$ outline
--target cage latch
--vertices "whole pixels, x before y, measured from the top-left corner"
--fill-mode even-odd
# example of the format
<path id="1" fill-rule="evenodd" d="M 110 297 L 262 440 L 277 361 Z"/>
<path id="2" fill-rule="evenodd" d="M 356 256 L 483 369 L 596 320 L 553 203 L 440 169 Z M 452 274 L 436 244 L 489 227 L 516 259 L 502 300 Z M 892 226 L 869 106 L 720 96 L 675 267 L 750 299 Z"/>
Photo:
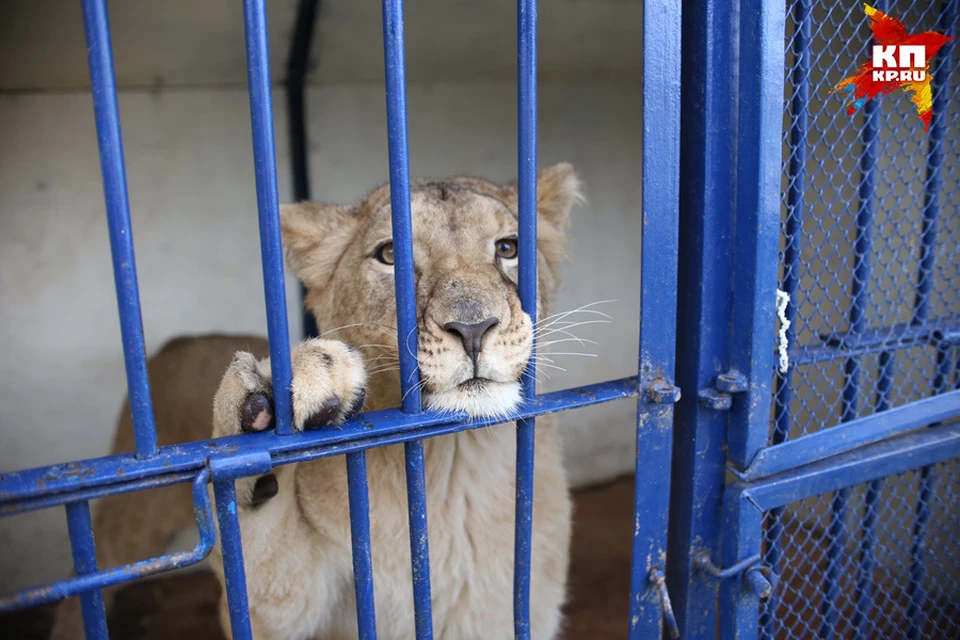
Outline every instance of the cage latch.
<path id="1" fill-rule="evenodd" d="M 655 567 L 649 572 L 648 579 L 650 584 L 657 587 L 662 606 L 665 623 L 671 638 L 676 639 L 680 638 L 679 628 L 673 610 L 664 575 L 660 568 Z"/>
<path id="2" fill-rule="evenodd" d="M 713 387 L 704 388 L 697 393 L 700 405 L 708 409 L 719 411 L 729 410 L 732 406 L 732 395 L 747 391 L 750 383 L 744 374 L 733 369 L 724 373 L 719 374 Z"/>
<path id="3" fill-rule="evenodd" d="M 695 556 L 693 565 L 695 569 L 721 580 L 743 573 L 745 583 L 756 596 L 761 599 L 766 599 L 772 594 L 779 577 L 768 567 L 761 563 L 762 559 L 759 554 L 747 558 L 726 569 L 722 569 L 712 563 L 709 552 L 703 551 Z"/>
<path id="4" fill-rule="evenodd" d="M 681 394 L 681 389 L 663 378 L 657 378 L 651 382 L 647 388 L 647 394 L 652 402 L 660 404 L 674 404 L 679 401 Z"/>

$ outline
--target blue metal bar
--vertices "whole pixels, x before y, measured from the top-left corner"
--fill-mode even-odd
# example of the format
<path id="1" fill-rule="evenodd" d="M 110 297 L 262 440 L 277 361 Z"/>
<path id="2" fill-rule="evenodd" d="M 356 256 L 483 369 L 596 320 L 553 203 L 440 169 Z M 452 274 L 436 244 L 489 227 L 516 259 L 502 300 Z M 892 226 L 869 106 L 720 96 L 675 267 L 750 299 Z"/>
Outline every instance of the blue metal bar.
<path id="1" fill-rule="evenodd" d="M 535 327 L 537 320 L 537 46 L 537 0 L 517 0 L 518 162 L 518 249 L 519 263 L 518 288 L 523 311 L 528 314 Z M 534 474 L 535 419 L 517 421 L 514 587 L 514 621 L 515 637 L 519 640 L 530 639 L 529 603 Z M 528 374 L 522 382 L 523 397 L 527 402 L 537 394 L 534 374 L 535 340 L 527 368 Z"/>
<path id="2" fill-rule="evenodd" d="M 516 639 L 530 639 L 529 615 L 531 544 L 532 539 L 534 451 L 535 435 L 534 420 L 518 420 L 517 429 L 516 494 L 514 580 L 514 629 Z"/>
<path id="3" fill-rule="evenodd" d="M 954 44 L 950 41 L 944 45 L 932 77 L 932 111 L 928 141 L 924 202 L 917 285 L 912 324 L 924 324 L 930 313 L 930 300 L 933 284 L 936 258 L 937 224 L 940 211 L 941 169 L 943 162 L 943 143 L 946 132 L 946 116 L 949 106 L 947 93 L 953 68 L 952 59 Z M 922 584 L 925 576 L 924 556 L 926 528 L 930 515 L 930 500 L 933 494 L 934 471 L 929 465 L 920 470 L 919 488 L 911 549 L 911 573 L 908 588 L 909 597 L 907 637 L 911 640 L 921 635 L 925 592 Z M 941 31 L 956 36 L 956 25 L 958 17 L 957 0 L 943 0 L 937 26 Z M 944 367 L 948 355 L 941 344 L 937 351 L 937 370 L 934 378 L 933 393 L 940 394 L 946 389 L 950 371 Z"/>
<path id="4" fill-rule="evenodd" d="M 406 462 L 407 496 L 410 531 L 416 636 L 418 640 L 429 640 L 433 639 L 429 553 L 425 468 L 424 463 L 423 440 L 415 440 L 405 444 Z"/>
<path id="5" fill-rule="evenodd" d="M 749 483 L 735 481 L 728 490 L 744 492 L 757 509 L 764 511 L 832 491 L 926 466 L 960 456 L 960 424 L 942 424 L 937 426 L 908 433 L 856 449 L 833 458 L 796 468 L 781 474 Z"/>
<path id="6" fill-rule="evenodd" d="M 231 637 L 235 640 L 252 640 L 240 526 L 238 516 L 238 507 L 234 479 L 214 480 L 214 490 L 219 528 L 225 586 L 231 627 Z"/>
<path id="7" fill-rule="evenodd" d="M 377 636 L 376 628 L 373 571 L 371 552 L 369 506 L 366 461 L 366 453 L 362 451 L 347 454 L 346 458 L 352 545 L 353 565 L 359 640 L 374 640 Z"/>
<path id="8" fill-rule="evenodd" d="M 491 419 L 466 420 L 466 414 L 443 414 L 430 412 L 414 415 L 405 414 L 395 408 L 358 415 L 338 428 L 302 432 L 285 438 L 270 432 L 253 433 L 160 448 L 157 458 L 139 460 L 129 453 L 0 474 L 0 514 L 9 515 L 22 511 L 21 505 L 40 496 L 51 496 L 47 506 L 71 501 L 81 490 L 100 489 L 92 498 L 125 492 L 129 482 L 154 477 L 168 477 L 178 473 L 201 470 L 209 457 L 233 456 L 260 449 L 270 451 L 275 465 L 309 460 L 483 427 L 499 422 Z M 630 377 L 541 395 L 521 407 L 513 419 L 529 418 L 604 403 L 637 395 L 637 378 Z"/>
<path id="9" fill-rule="evenodd" d="M 134 563 L 128 565 L 78 576 L 49 585 L 31 588 L 0 598 L 0 614 L 56 601 L 94 589 L 98 589 L 198 563 L 209 554 L 216 540 L 216 534 L 212 524 L 213 516 L 206 485 L 210 477 L 208 469 L 203 469 L 196 477 L 193 483 L 194 510 L 200 538 L 196 547 L 192 552 L 184 551 Z"/>
<path id="10" fill-rule="evenodd" d="M 926 594 L 923 584 L 926 573 L 925 562 L 925 537 L 927 524 L 930 518 L 930 501 L 933 496 L 933 486 L 934 474 L 931 466 L 925 466 L 919 470 L 919 492 L 917 497 L 915 518 L 912 532 L 913 536 L 911 547 L 910 576 L 907 590 L 909 599 L 907 610 L 908 625 L 905 636 L 910 640 L 923 636 L 923 623 Z"/>
<path id="11" fill-rule="evenodd" d="M 741 492 L 733 491 L 728 487 L 724 494 L 724 518 L 722 544 L 722 566 L 733 566 L 761 555 L 761 549 L 763 513 Z M 746 573 L 741 573 L 720 582 L 719 623 L 719 638 L 736 638 L 740 640 L 752 640 L 759 637 L 760 627 L 759 612 L 760 604 L 759 595 L 745 584 Z"/>
<path id="12" fill-rule="evenodd" d="M 667 605 L 649 576 L 664 569 L 667 556 L 667 525 L 670 503 L 670 467 L 672 455 L 674 408 L 669 402 L 660 403 L 657 395 L 649 392 L 653 386 L 674 386 L 677 333 L 676 314 L 677 304 L 680 167 L 680 125 L 681 7 L 675 0 L 648 0 L 644 7 L 643 34 L 643 74 L 642 211 L 640 322 L 638 365 L 638 383 L 642 393 L 638 396 L 635 471 L 634 510 L 629 611 L 629 637 L 633 640 L 661 637 Z"/>
<path id="13" fill-rule="evenodd" d="M 382 0 L 385 67 L 392 229 L 395 262 L 394 266 L 402 407 L 405 412 L 415 413 L 422 409 L 419 386 L 420 376 L 416 354 L 418 346 L 413 238 L 410 205 L 410 185 L 407 125 L 403 5 L 402 0 Z"/>
<path id="14" fill-rule="evenodd" d="M 855 420 L 762 450 L 746 471 L 732 470 L 736 476 L 745 481 L 758 479 L 788 470 L 796 466 L 827 458 L 838 454 L 960 414 L 960 390 L 953 390 L 938 395 L 859 418 Z M 888 363 L 886 370 L 891 371 Z"/>
<path id="15" fill-rule="evenodd" d="M 828 545 L 826 551 L 826 564 L 822 587 L 823 599 L 821 605 L 821 612 L 822 618 L 819 633 L 819 638 L 833 638 L 836 629 L 837 619 L 837 600 L 840 594 L 839 583 L 843 557 L 846 510 L 848 498 L 847 489 L 843 488 L 836 491 L 831 501 L 830 523 L 828 529 Z"/>
<path id="16" fill-rule="evenodd" d="M 875 101 L 868 101 L 869 105 L 864 105 L 863 145 L 859 163 L 861 176 L 858 191 L 858 209 L 853 257 L 854 263 L 851 285 L 851 302 L 847 335 L 855 339 L 866 330 L 866 314 L 869 303 L 868 288 L 871 275 L 870 255 L 872 251 L 872 229 L 875 206 L 877 139 L 879 120 L 878 106 Z M 831 504 L 831 523 L 829 529 L 829 543 L 826 551 L 827 567 L 824 575 L 822 611 L 821 637 L 828 639 L 833 637 L 836 624 L 836 601 L 839 596 L 840 565 L 843 555 L 847 496 L 846 489 L 840 489 L 834 495 Z M 850 356 L 845 361 L 845 381 L 842 393 L 842 411 L 841 422 L 846 423 L 857 419 L 860 390 L 860 362 L 858 356 Z"/>
<path id="17" fill-rule="evenodd" d="M 730 332 L 713 330 L 729 322 L 731 311 L 729 275 L 731 269 L 729 248 L 721 239 L 731 237 L 736 137 L 734 75 L 728 72 L 730 61 L 734 59 L 735 1 L 693 0 L 686 3 L 682 10 L 681 94 L 687 98 L 681 101 L 679 226 L 685 230 L 679 235 L 677 333 L 685 338 L 676 342 L 676 384 L 684 391 L 674 410 L 669 519 L 670 526 L 666 578 L 681 637 L 690 640 L 715 639 L 719 583 L 705 579 L 693 566 L 694 559 L 701 550 L 720 558 L 720 532 L 726 453 L 724 448 L 727 425 L 726 413 L 703 408 L 693 390 L 712 387 L 730 350 Z"/>
<path id="18" fill-rule="evenodd" d="M 118 107 L 106 0 L 83 0 L 82 6 L 104 192 L 127 381 L 137 457 L 151 457 L 157 452 L 156 433 L 146 362 L 146 348 L 144 339 L 123 155 L 122 138 Z"/>
<path id="19" fill-rule="evenodd" d="M 195 472 L 178 472 L 170 474 L 150 477 L 132 481 L 113 484 L 103 487 L 88 487 L 64 493 L 43 494 L 21 500 L 0 503 L 0 517 L 63 505 L 72 501 L 90 500 L 110 495 L 116 495 L 156 488 L 192 481 L 195 477 Z"/>
<path id="20" fill-rule="evenodd" d="M 806 188 L 806 174 L 809 96 L 811 21 L 810 0 L 795 0 L 793 7 L 796 30 L 793 36 L 792 48 L 795 59 L 792 74 L 793 93 L 790 104 L 791 121 L 789 134 L 791 154 L 788 165 L 787 215 L 784 227 L 785 242 L 782 267 L 783 273 L 781 289 L 789 295 L 790 303 L 786 307 L 785 316 L 789 324 L 786 330 L 787 344 L 796 344 L 796 311 L 799 305 L 798 294 L 801 264 L 801 246 Z M 792 379 L 793 369 L 784 372 L 777 370 L 776 379 L 775 427 L 771 437 L 772 444 L 777 445 L 786 441 L 791 427 L 793 390 Z M 768 515 L 767 544 L 764 554 L 764 562 L 775 571 L 780 571 L 782 525 L 780 509 L 775 509 Z M 760 622 L 764 636 L 772 638 L 779 593 L 775 592 L 766 604 Z"/>
<path id="21" fill-rule="evenodd" d="M 902 324 L 864 330 L 860 335 L 854 335 L 847 331 L 836 332 L 819 336 L 824 344 L 810 344 L 791 349 L 790 360 L 794 366 L 851 357 L 941 343 L 960 344 L 960 327 L 940 319 L 935 323 L 928 323 L 920 325 Z"/>
<path id="22" fill-rule="evenodd" d="M 66 503 L 67 522 L 75 572 L 77 576 L 97 573 L 97 559 L 89 505 L 86 501 Z M 98 588 L 80 593 L 81 609 L 86 640 L 104 639 L 108 638 L 105 610 L 102 595 Z"/>
<path id="23" fill-rule="evenodd" d="M 768 442 L 774 361 L 772 342 L 776 324 L 777 255 L 779 242 L 782 137 L 784 5 L 763 0 L 742 0 L 739 11 L 739 43 L 750 43 L 740 47 L 738 59 L 738 105 L 737 206 L 733 236 L 733 268 L 731 276 L 734 304 L 730 326 L 734 332 L 730 361 L 732 368 L 744 374 L 749 382 L 748 391 L 733 398 L 728 435 L 728 456 L 735 466 L 744 468 Z"/>
<path id="24" fill-rule="evenodd" d="M 392 223 L 395 261 L 394 265 L 402 410 L 408 413 L 421 412 L 420 374 L 416 355 L 418 342 L 413 237 L 410 203 L 410 184 L 407 127 L 403 7 L 402 0 L 383 0 L 383 22 Z M 413 587 L 418 638 L 432 638 L 432 620 L 423 451 L 421 442 L 415 441 L 405 445 L 408 503 L 410 511 Z"/>
<path id="25" fill-rule="evenodd" d="M 276 432 L 286 436 L 293 432 L 290 389 L 292 378 L 289 335 L 285 292 L 284 265 L 279 212 L 269 57 L 265 0 L 243 0 L 248 77 L 255 172 L 268 333 L 270 353 Z"/>
<path id="26" fill-rule="evenodd" d="M 869 485 L 864 497 L 864 510 L 862 518 L 862 529 L 860 545 L 859 570 L 856 588 L 856 606 L 852 620 L 856 640 L 865 640 L 870 637 L 874 625 L 871 613 L 873 608 L 873 577 L 876 564 L 873 550 L 876 541 L 878 517 L 877 510 L 883 486 L 883 480 L 872 480 Z M 883 413 L 890 408 L 890 394 L 893 377 L 894 354 L 885 351 L 880 354 L 878 365 L 879 369 L 876 390 L 875 406 L 877 413 Z"/>

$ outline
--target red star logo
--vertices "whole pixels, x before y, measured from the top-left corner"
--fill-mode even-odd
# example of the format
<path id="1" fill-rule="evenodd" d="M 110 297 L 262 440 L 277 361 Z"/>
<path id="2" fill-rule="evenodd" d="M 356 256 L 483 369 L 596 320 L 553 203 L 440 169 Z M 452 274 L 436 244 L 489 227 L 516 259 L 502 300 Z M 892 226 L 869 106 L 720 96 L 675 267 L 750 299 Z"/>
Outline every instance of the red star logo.
<path id="1" fill-rule="evenodd" d="M 847 114 L 852 115 L 870 99 L 890 93 L 899 88 L 911 94 L 910 99 L 916 106 L 925 130 L 929 128 L 932 115 L 932 96 L 930 70 L 930 61 L 951 38 L 938 33 L 929 31 L 911 36 L 901 22 L 868 5 L 864 5 L 865 14 L 869 17 L 874 46 L 871 60 L 861 66 L 856 74 L 840 82 L 833 91 L 844 89 L 851 93 L 847 102 Z"/>

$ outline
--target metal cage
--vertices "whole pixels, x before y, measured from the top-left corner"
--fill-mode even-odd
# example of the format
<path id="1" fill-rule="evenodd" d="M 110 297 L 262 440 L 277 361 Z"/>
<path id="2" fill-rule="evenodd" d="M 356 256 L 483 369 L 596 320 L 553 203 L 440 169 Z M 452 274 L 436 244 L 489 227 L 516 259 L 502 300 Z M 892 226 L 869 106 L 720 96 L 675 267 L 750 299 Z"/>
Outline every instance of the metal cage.
<path id="1" fill-rule="evenodd" d="M 405 446 L 416 629 L 416 638 L 433 638 L 423 447 L 424 438 L 489 425 L 487 421 L 421 411 L 417 361 L 408 350 L 400 349 L 403 407 L 356 416 L 337 431 L 292 434 L 290 401 L 291 367 L 279 220 L 265 0 L 244 0 L 249 90 L 267 320 L 276 416 L 275 432 L 158 449 L 145 356 L 106 0 L 82 0 L 84 20 L 136 449 L 133 453 L 3 474 L 0 484 L 3 515 L 65 504 L 77 576 L 2 598 L 0 610 L 11 610 L 80 595 L 87 638 L 108 637 L 100 588 L 195 563 L 208 555 L 216 539 L 206 485 L 213 482 L 233 638 L 251 637 L 234 484 L 236 477 L 266 473 L 272 466 L 342 454 L 346 454 L 359 637 L 372 639 L 376 634 L 370 543 L 365 449 L 402 442 Z M 642 238 L 646 278 L 642 299 L 646 315 L 638 376 L 539 396 L 531 380 L 523 387 L 525 401 L 517 415 L 517 470 L 514 608 L 516 637 L 529 638 L 529 599 L 535 419 L 538 415 L 636 396 L 647 427 L 637 433 L 641 444 L 638 465 L 669 465 L 669 459 L 656 459 L 648 452 L 670 449 L 672 353 L 677 231 L 678 162 L 645 173 L 651 197 L 644 201 L 645 218 L 656 231 Z M 181 482 L 193 482 L 200 541 L 194 552 L 168 555 L 109 570 L 97 569 L 88 500 Z M 417 342 L 406 113 L 403 6 L 400 0 L 383 0 L 383 24 L 391 192 L 399 344 Z M 519 222 L 520 295 L 524 311 L 536 320 L 537 8 L 535 0 L 521 0 L 517 3 Z M 679 138 L 679 6 L 660 0 L 646 19 L 647 41 L 670 45 L 646 48 L 644 117 L 661 125 L 644 135 L 645 147 L 676 158 Z M 668 492 L 640 492 L 637 507 L 657 517 L 634 533 L 638 559 L 633 569 L 632 626 L 634 637 L 647 637 L 660 627 L 659 586 L 647 576 L 663 569 Z M 316 2 L 303 2 L 295 46 L 300 48 L 291 59 L 291 126 L 302 127 L 302 76 Z M 296 196 L 306 197 L 305 150 L 295 144 Z"/>
<path id="2" fill-rule="evenodd" d="M 640 338 L 637 376 L 540 395 L 528 377 L 517 421 L 514 617 L 516 638 L 528 638 L 535 419 L 541 415 L 629 397 L 637 397 L 636 467 L 629 619 L 623 628 L 631 639 L 683 638 L 954 638 L 960 635 L 960 509 L 957 504 L 960 415 L 960 215 L 958 75 L 951 40 L 932 64 L 930 132 L 923 132 L 906 100 L 870 101 L 851 119 L 829 90 L 844 72 L 853 71 L 870 44 L 860 4 L 801 0 L 683 0 L 645 0 L 643 33 L 643 215 Z M 201 561 L 217 541 L 207 484 L 213 483 L 233 637 L 251 637 L 233 480 L 287 463 L 346 455 L 359 638 L 376 637 L 365 453 L 370 447 L 405 444 L 416 638 L 433 638 L 423 445 L 425 438 L 486 426 L 491 422 L 422 411 L 413 350 L 399 349 L 402 407 L 353 417 L 339 430 L 291 433 L 291 371 L 279 221 L 264 0 L 244 0 L 252 130 L 277 430 L 158 449 L 144 350 L 105 0 L 82 0 L 136 452 L 0 475 L 0 516 L 64 505 L 77 576 L 0 598 L 0 610 L 11 610 L 80 595 L 87 638 L 107 637 L 101 588 Z M 191 481 L 200 540 L 196 549 L 106 570 L 97 569 L 88 501 L 110 495 Z M 399 343 L 417 343 L 407 137 L 402 0 L 382 0 L 387 111 Z M 525 312 L 536 314 L 537 8 L 535 0 L 517 0 L 520 295 Z M 296 199 L 307 198 L 303 82 L 317 0 L 302 0 L 287 77 Z M 897 11 L 906 24 L 958 38 L 958 0 L 878 2 L 877 9 Z"/>

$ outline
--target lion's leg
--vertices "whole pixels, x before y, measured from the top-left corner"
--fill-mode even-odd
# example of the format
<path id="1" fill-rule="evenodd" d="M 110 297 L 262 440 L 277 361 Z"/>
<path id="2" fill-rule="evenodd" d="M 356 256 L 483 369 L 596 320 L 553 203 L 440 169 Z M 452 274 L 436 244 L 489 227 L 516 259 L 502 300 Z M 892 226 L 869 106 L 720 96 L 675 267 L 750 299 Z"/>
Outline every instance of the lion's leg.
<path id="1" fill-rule="evenodd" d="M 343 586 L 337 577 L 340 573 L 339 558 L 327 558 L 323 543 L 304 519 L 298 500 L 296 464 L 279 466 L 264 476 L 238 479 L 236 485 L 251 624 L 257 638 L 301 637 L 313 633 L 336 604 Z M 293 424 L 295 431 L 320 428 L 344 422 L 363 408 L 366 378 L 361 354 L 339 341 L 312 339 L 298 345 L 292 350 L 293 380 L 292 386 Z M 273 424 L 273 397 L 269 359 L 258 360 L 251 354 L 238 351 L 225 374 L 214 400 L 214 438 L 264 430 Z M 222 558 L 218 547 L 212 564 L 223 584 Z M 225 600 L 221 605 L 221 624 L 229 637 L 229 620 Z"/>

